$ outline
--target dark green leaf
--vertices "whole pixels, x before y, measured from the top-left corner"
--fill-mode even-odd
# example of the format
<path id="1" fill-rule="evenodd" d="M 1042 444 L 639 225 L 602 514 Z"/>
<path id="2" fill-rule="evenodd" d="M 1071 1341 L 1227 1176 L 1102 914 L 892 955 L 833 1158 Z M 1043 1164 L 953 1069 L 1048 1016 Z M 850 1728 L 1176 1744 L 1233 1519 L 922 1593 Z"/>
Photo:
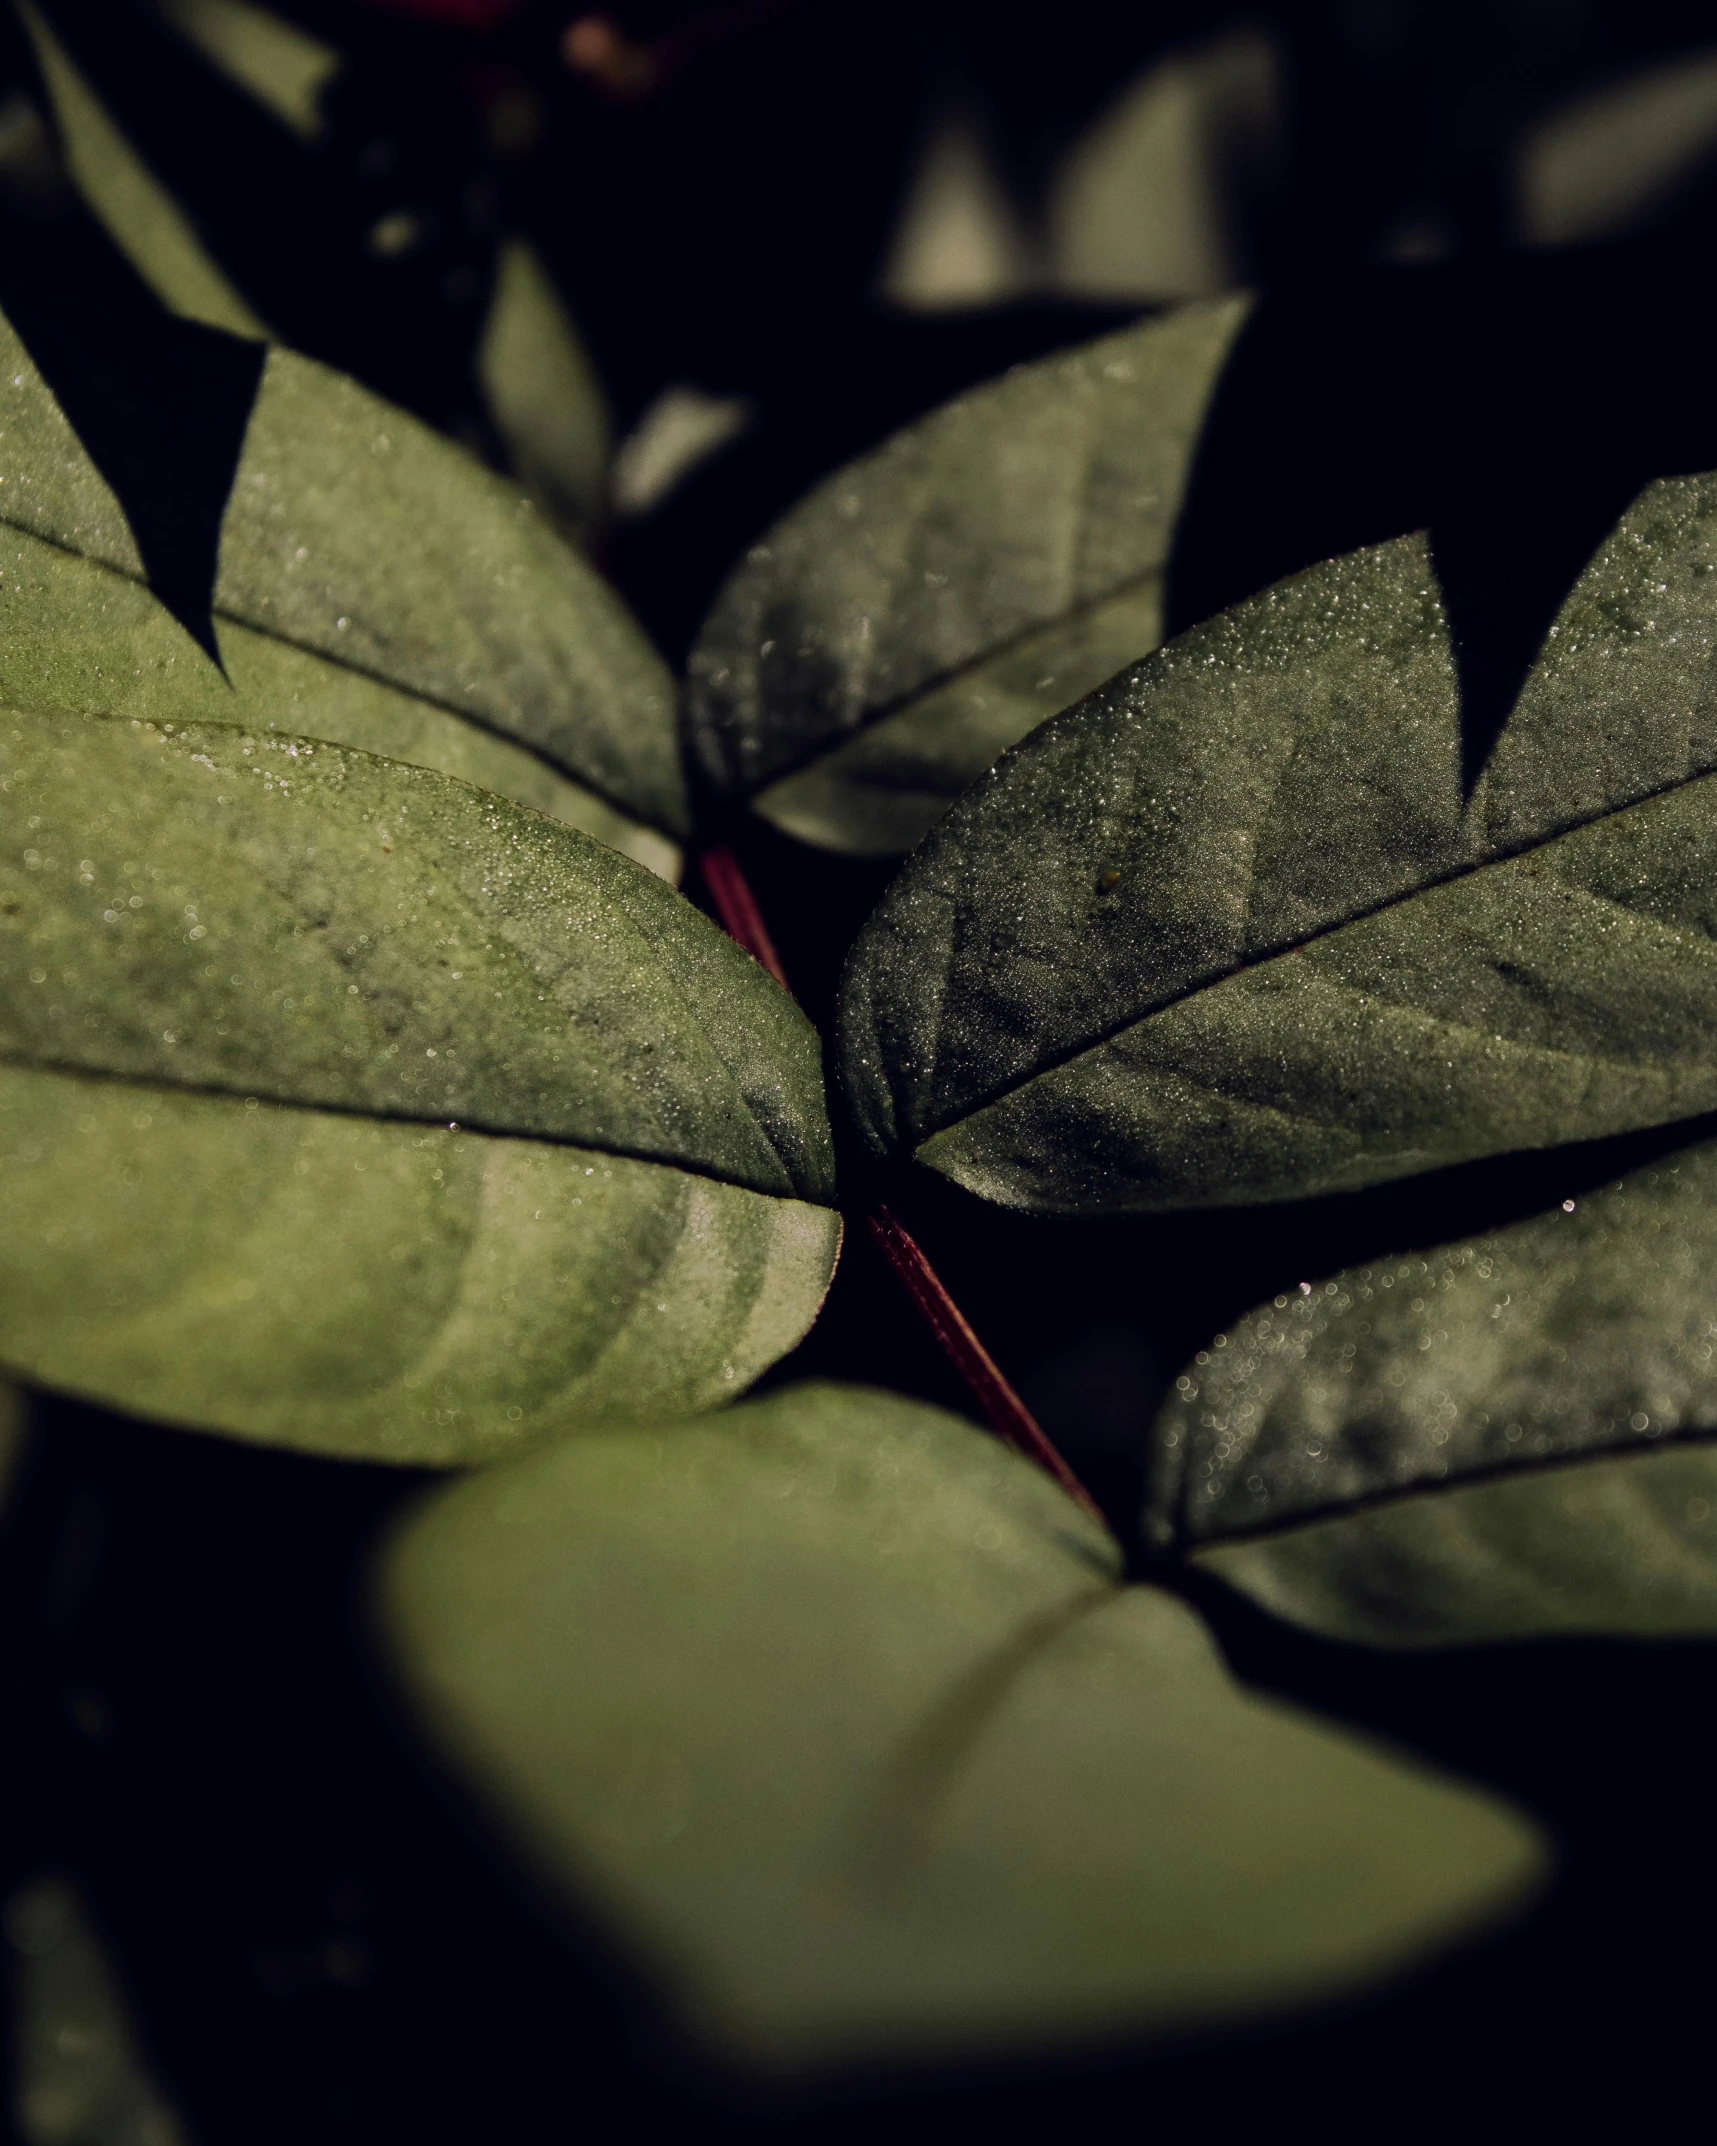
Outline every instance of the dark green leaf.
<path id="1" fill-rule="evenodd" d="M 842 1064 L 858 1117 L 879 1151 L 911 1153 L 984 1196 L 1027 1208 L 1093 1212 L 1276 1198 L 1362 1185 L 1459 1160 L 1673 1120 L 1717 1105 L 1717 971 L 1714 640 L 1709 578 L 1717 566 L 1717 480 L 1693 477 L 1649 486 L 1576 584 L 1471 795 L 1462 796 L 1459 696 L 1443 610 L 1423 539 L 1405 539 L 1313 568 L 1190 633 L 1040 730 L 977 785 L 911 859 L 859 938 L 845 985 Z"/>
<path id="2" fill-rule="evenodd" d="M 1344 1638 L 1408 1646 L 1567 1631 L 1651 1634 L 1717 1634 L 1717 1147 L 1705 1141 L 1516 1225 L 1429 1251 L 1387 1259 L 1279 1297 L 1215 1340 L 1184 1373 L 1156 1428 L 1147 1528 L 1165 1554 L 1190 1555 L 1278 1612 Z"/>
<path id="3" fill-rule="evenodd" d="M 1508 1810 L 1235 1685 L 1193 1612 L 1167 1593 L 1118 1585 L 1114 1547 L 1035 1469 L 969 1426 L 921 1404 L 857 1389 L 806 1386 L 657 1436 L 561 1442 L 430 1502 L 395 1541 L 385 1572 L 386 1618 L 407 1683 L 435 1734 L 550 1878 L 608 1915 L 699 2032 L 744 2061 L 783 2068 L 1175 2029 L 1304 1999 L 1404 1963 L 1512 1905 L 1541 1865 L 1535 1838 Z"/>
<path id="4" fill-rule="evenodd" d="M 718 601 L 691 660 L 688 706 L 693 746 L 709 782 L 801 839 L 839 850 L 880 855 L 909 848 L 1001 750 L 1160 641 L 1162 573 L 1206 403 L 1249 302 L 1196 305 L 1004 376 L 916 424 L 820 486 L 755 548 Z"/>
<path id="5" fill-rule="evenodd" d="M 27 1447 L 30 1434 L 29 1404 L 26 1395 L 10 1382 L 0 1381 L 0 1518 L 4 1517 Z"/>
<path id="6" fill-rule="evenodd" d="M 11 817 L 0 869 L 0 1109 L 8 1221 L 0 1256 L 0 1356 L 27 1375 L 149 1412 L 320 1449 L 429 1460 L 470 1459 L 549 1423 L 707 1404 L 735 1392 L 804 1331 L 826 1286 L 839 1234 L 815 1033 L 770 978 L 653 875 L 551 820 L 443 777 L 325 744 L 200 725 L 15 713 L 0 716 L 0 773 Z"/>
<path id="7" fill-rule="evenodd" d="M 183 719 L 205 716 L 316 736 L 436 767 L 542 808 L 671 870 L 669 846 L 623 814 L 679 834 L 686 825 L 670 677 L 617 600 L 525 501 L 458 448 L 329 369 L 279 348 L 269 352 L 225 512 L 212 602 L 219 667 L 147 588 L 145 566 L 120 501 L 80 442 L 15 332 L 0 320 L 0 536 L 5 540 L 0 691 L 10 702 Z"/>

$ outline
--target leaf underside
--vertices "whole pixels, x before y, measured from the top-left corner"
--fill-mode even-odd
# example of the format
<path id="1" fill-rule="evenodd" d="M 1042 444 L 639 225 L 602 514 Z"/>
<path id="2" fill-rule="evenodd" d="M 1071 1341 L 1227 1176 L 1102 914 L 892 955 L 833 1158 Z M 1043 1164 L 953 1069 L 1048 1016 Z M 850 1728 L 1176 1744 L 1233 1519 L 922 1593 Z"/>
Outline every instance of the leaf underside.
<path id="1" fill-rule="evenodd" d="M 616 1925 L 692 2027 L 731 2060 L 780 2071 L 1175 2029 L 1304 2000 L 1403 1963 L 1510 1906 L 1535 1874 L 1539 1852 L 1527 1827 L 1488 1797 L 1447 1784 L 1234 1684 L 1191 1610 L 1157 1589 L 1117 1586 L 1112 1546 L 1030 1465 L 940 1411 L 880 1393 L 813 1386 L 644 1438 L 579 1440 L 476 1477 L 422 1509 L 393 1545 L 384 1570 L 385 1625 L 424 1719 L 530 1860 Z"/>
<path id="2" fill-rule="evenodd" d="M 8 1284 L 0 1350 L 29 1375 L 143 1411 L 322 1449 L 431 1461 L 477 1457 L 550 1420 L 594 1421 L 731 1395 L 804 1330 L 826 1287 L 839 1235 L 815 1033 L 759 968 L 651 873 L 548 819 L 434 774 L 304 739 L 16 711 L 0 714 L 0 767 L 16 832 L 0 859 L 0 1044 L 8 1134 Z"/>
<path id="3" fill-rule="evenodd" d="M 842 1064 L 857 1118 L 878 1151 L 912 1154 L 984 1196 L 1026 1208 L 1084 1213 L 1286 1198 L 1355 1187 L 1479 1156 L 1677 1120 L 1717 1105 L 1713 1056 L 1717 719 L 1708 577 L 1717 567 L 1717 480 L 1696 477 L 1649 486 L 1575 586 L 1471 795 L 1462 796 L 1458 692 L 1443 611 L 1423 539 L 1405 539 L 1313 568 L 1185 636 L 1038 732 L 977 785 L 912 858 L 859 938 L 843 985 Z"/>
<path id="4" fill-rule="evenodd" d="M 806 842 L 865 855 L 907 850 L 1008 745 L 1160 641 L 1162 575 L 1206 404 L 1250 301 L 1233 298 L 1189 307 L 1007 375 L 958 399 L 824 482 L 759 543 L 719 597 L 689 663 L 688 720 L 693 752 L 718 796 L 749 799 L 763 816 Z"/>

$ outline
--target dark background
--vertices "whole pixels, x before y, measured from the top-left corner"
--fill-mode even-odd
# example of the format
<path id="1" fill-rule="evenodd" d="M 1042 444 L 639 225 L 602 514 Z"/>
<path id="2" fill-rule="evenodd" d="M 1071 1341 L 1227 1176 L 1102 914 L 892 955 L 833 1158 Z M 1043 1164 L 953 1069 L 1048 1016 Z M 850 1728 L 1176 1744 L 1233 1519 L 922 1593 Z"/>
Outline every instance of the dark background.
<path id="1" fill-rule="evenodd" d="M 1229 270 L 1265 292 L 1210 415 L 1170 570 L 1173 622 L 1183 625 L 1324 554 L 1428 525 L 1460 644 L 1470 765 L 1479 765 L 1559 598 L 1621 506 L 1649 476 L 1717 466 L 1717 165 L 1696 142 L 1646 195 L 1556 247 L 1534 244 L 1519 186 L 1521 149 L 1547 115 L 1717 49 L 1707 10 L 1593 0 L 1317 0 L 1273 7 L 956 4 L 617 6 L 619 72 L 569 68 L 559 49 L 570 7 L 294 0 L 288 11 L 351 55 L 315 150 L 266 127 L 141 9 L 63 0 L 50 12 L 241 288 L 284 335 L 494 455 L 471 364 L 500 234 L 527 230 L 552 268 L 592 353 L 621 436 L 672 386 L 745 400 L 750 424 L 645 512 L 613 521 L 598 556 L 675 661 L 737 554 L 818 476 L 960 388 L 1177 295 L 1026 288 L 959 307 L 887 304 L 875 295 L 938 117 L 964 112 L 1021 227 L 1036 225 L 1067 152 L 1149 66 L 1250 24 L 1276 55 L 1273 120 L 1211 150 Z M 786 2104 L 709 2072 L 599 1933 L 551 1920 L 416 1748 L 370 1655 L 362 1591 L 376 1534 L 427 1477 L 284 1457 L 43 1399 L 0 1552 L 1 1891 L 45 1867 L 74 1873 L 111 1944 L 151 2049 L 203 2146 L 319 2140 L 529 2140 L 674 2131 L 815 2139 L 1094 2127 L 1173 2139 L 1317 2126 L 1327 2134 L 1601 2136 L 1702 2120 L 1717 1973 L 1711 1833 L 1713 1649 L 1579 1642 L 1393 1657 L 1311 1640 L 1211 1588 L 1198 1596 L 1238 1672 L 1521 1797 L 1556 1836 L 1563 1874 L 1524 1924 L 1408 1981 L 1302 2020 L 1164 2050 L 1124 2049 L 948 2076 L 848 2081 Z M 889 1189 L 983 1335 L 1129 1538 L 1142 1432 L 1165 1381 L 1218 1325 L 1304 1275 L 1482 1227 L 1612 1176 L 1651 1148 L 1650 1135 L 1290 1208 L 1097 1224 L 1026 1222 L 929 1181 Z M 61 188 L 10 173 L 0 223 L 0 299 L 18 320 L 130 320 L 124 349 L 169 443 L 196 337 L 200 412 L 244 392 L 228 339 L 148 323 L 150 303 Z M 757 826 L 733 836 L 805 1005 L 826 1030 L 842 953 L 892 868 L 826 857 Z M 812 1373 L 866 1379 L 971 1411 L 965 1395 L 858 1229 L 821 1324 L 766 1384 Z M 192 606 L 219 470 L 185 478 L 186 514 L 158 538 Z M 400 207 L 428 234 L 414 252 L 379 261 L 363 235 Z M 73 333 L 46 368 L 66 399 L 90 388 Z M 27 91 L 31 64 L 15 34 L 0 58 Z"/>

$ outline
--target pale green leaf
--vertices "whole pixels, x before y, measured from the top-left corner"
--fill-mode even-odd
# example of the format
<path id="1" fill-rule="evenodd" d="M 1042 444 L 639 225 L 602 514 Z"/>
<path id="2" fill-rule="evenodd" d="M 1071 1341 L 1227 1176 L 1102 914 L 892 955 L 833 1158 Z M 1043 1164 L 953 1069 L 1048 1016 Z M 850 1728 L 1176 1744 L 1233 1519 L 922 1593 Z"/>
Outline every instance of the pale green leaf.
<path id="1" fill-rule="evenodd" d="M 691 2027 L 730 2058 L 776 2070 L 1174 2031 L 1303 2001 L 1405 1965 L 1514 1906 L 1542 1866 L 1530 1827 L 1504 1807 L 1236 1685 L 1194 1614 L 1168 1593 L 1119 1584 L 1114 1546 L 1041 1475 L 972 1427 L 916 1402 L 854 1388 L 801 1387 L 656 1436 L 558 1442 L 430 1501 L 394 1542 L 384 1572 L 385 1627 L 426 1723 L 526 1856 L 564 1891 L 605 1916 Z"/>
<path id="2" fill-rule="evenodd" d="M 280 15 L 244 0 L 160 0 L 162 14 L 195 48 L 265 108 L 305 140 L 314 140 L 324 132 L 320 100 L 344 65 L 336 49 Z"/>
<path id="3" fill-rule="evenodd" d="M 1669 1121 L 1717 1106 L 1717 958 L 1710 893 L 1717 861 L 1717 638 L 1707 578 L 1717 569 L 1717 479 L 1655 483 L 1641 495 L 1575 586 L 1471 795 L 1463 798 L 1458 693 L 1440 592 L 1422 538 L 1407 538 L 1313 568 L 1186 635 L 1039 731 L 978 784 L 909 861 L 854 947 L 843 996 L 843 1069 L 858 1118 L 880 1152 L 912 1154 L 987 1197 L 1031 1209 L 1094 1212 L 1279 1198 L 1349 1188 L 1465 1159 Z"/>
<path id="4" fill-rule="evenodd" d="M 58 1876 L 41 1876 L 11 1896 L 3 1909 L 4 1930 L 12 1953 L 11 2117 L 23 2146 L 186 2146 L 191 2135 L 145 2052 L 118 1976 L 73 1884 Z"/>
<path id="5" fill-rule="evenodd" d="M 225 513 L 212 601 L 220 667 L 147 590 L 145 567 L 120 501 L 83 448 L 17 335 L 0 320 L 0 630 L 0 675 L 10 700 L 168 717 L 206 713 L 421 760 L 539 806 L 672 870 L 671 851 L 650 829 L 684 832 L 686 814 L 669 675 L 615 597 L 525 499 L 458 448 L 332 370 L 279 348 L 269 352 Z"/>
<path id="6" fill-rule="evenodd" d="M 1250 303 L 1235 297 L 1192 307 L 1014 371 L 924 419 L 821 485 L 754 548 L 719 599 L 691 659 L 687 706 L 692 744 L 706 778 L 724 798 L 749 797 L 760 813 L 798 838 L 835 849 L 878 855 L 909 848 L 1004 747 L 1158 644 L 1163 572 L 1207 402 Z"/>
<path id="7" fill-rule="evenodd" d="M 1704 1141 L 1525 1221 L 1473 1238 L 1349 1270 L 1261 1306 L 1188 1364 L 1155 1428 L 1146 1529 L 1162 1555 L 1192 1557 L 1279 1613 L 1345 1639 L 1420 1646 L 1582 1630 L 1657 1637 L 1717 1631 L 1717 1144 Z"/>
<path id="8" fill-rule="evenodd" d="M 264 336 L 268 331 L 201 242 L 195 228 L 125 134 L 32 0 L 16 0 L 17 10 L 33 44 L 68 167 L 81 195 L 147 284 L 170 309 L 211 326 L 244 336 Z"/>
<path id="9" fill-rule="evenodd" d="M 570 318 L 536 251 L 525 241 L 514 237 L 500 248 L 494 294 L 477 353 L 477 370 L 487 409 L 507 447 L 514 474 L 569 536 L 586 541 L 601 521 L 606 502 L 610 437 L 608 413 L 601 386 Z"/>
<path id="10" fill-rule="evenodd" d="M 220 727 L 14 712 L 0 715 L 0 775 L 12 816 L 0 867 L 0 1103 L 8 1226 L 0 1243 L 0 1356 L 24 1374 L 141 1411 L 322 1450 L 437 1461 L 474 1458 L 543 1426 L 709 1404 L 736 1391 L 805 1330 L 826 1286 L 839 1236 L 816 1037 L 792 1003 L 751 960 L 648 871 L 541 816 L 437 775 L 328 745 Z"/>

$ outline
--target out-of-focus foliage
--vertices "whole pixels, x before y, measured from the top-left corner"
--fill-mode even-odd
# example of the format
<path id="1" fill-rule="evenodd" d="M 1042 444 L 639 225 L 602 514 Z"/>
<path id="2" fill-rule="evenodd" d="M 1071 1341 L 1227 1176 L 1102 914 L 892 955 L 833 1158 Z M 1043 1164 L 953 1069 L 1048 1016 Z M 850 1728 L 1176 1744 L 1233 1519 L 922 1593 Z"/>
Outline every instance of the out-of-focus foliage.
<path id="1" fill-rule="evenodd" d="M 64 1878 L 44 1875 L 13 1895 L 1 1912 L 11 1951 L 15 2002 L 12 2029 L 12 2119 L 25 2146 L 188 2146 L 192 2136 L 140 2049 L 128 2006 L 74 1886 Z"/>
<path id="2" fill-rule="evenodd" d="M 447 1751 L 554 1882 L 600 1902 L 696 2028 L 731 2057 L 783 2071 L 1160 2031 L 1295 2003 L 1410 1960 L 1517 1904 L 1540 1860 L 1531 1832 L 1509 1811 L 1236 1686 L 1191 1610 L 1155 1588 L 1119 1586 L 1113 1547 L 1037 1470 L 958 1420 L 892 1395 L 805 1386 L 648 1439 L 579 1441 L 485 1474 L 419 1512 L 390 1551 L 385 1609 L 407 1682 Z"/>

